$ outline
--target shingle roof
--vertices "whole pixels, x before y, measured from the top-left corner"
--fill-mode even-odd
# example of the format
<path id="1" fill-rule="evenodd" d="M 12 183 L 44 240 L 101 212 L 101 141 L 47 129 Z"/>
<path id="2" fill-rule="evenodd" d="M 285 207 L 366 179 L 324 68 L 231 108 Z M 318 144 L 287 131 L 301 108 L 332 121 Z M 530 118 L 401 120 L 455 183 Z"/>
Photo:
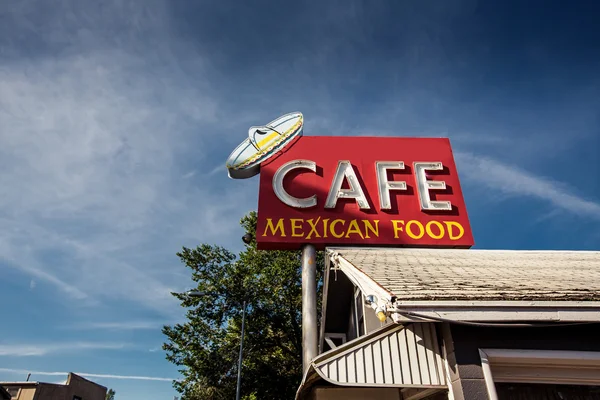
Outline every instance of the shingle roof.
<path id="1" fill-rule="evenodd" d="M 439 249 L 329 248 L 329 252 L 335 252 L 400 300 L 481 300 L 596 301 L 600 300 L 600 252 L 582 251 L 539 251 Z"/>

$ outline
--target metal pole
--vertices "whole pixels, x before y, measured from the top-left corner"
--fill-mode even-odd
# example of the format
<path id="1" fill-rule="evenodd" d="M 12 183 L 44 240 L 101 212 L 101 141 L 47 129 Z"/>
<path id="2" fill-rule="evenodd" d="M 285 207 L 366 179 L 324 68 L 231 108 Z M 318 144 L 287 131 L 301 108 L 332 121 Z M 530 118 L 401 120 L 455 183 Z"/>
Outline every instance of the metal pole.
<path id="1" fill-rule="evenodd" d="M 307 244 L 302 249 L 302 336 L 303 358 L 303 373 L 306 372 L 311 362 L 317 355 L 317 304 L 316 281 L 316 250 L 313 245 Z"/>
<path id="2" fill-rule="evenodd" d="M 246 300 L 244 300 L 243 305 L 242 323 L 241 332 L 240 346 L 238 363 L 237 378 L 236 396 L 236 400 L 240 400 L 241 390 L 241 375 L 242 369 L 243 349 L 243 345 L 245 329 L 245 322 L 246 304 Z"/>

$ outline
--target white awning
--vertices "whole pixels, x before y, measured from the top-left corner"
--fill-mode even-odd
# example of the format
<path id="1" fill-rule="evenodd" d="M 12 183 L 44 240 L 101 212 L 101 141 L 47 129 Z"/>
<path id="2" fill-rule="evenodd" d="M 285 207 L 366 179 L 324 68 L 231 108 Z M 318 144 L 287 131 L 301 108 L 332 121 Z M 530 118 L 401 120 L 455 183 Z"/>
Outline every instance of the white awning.
<path id="1" fill-rule="evenodd" d="M 405 326 L 397 324 L 389 324 L 384 327 L 320 355 L 314 359 L 305 375 L 296 397 L 300 400 L 310 393 L 311 388 L 321 380 L 337 386 L 370 387 L 447 388 L 445 369 L 434 324 L 428 323 L 412 323 Z"/>

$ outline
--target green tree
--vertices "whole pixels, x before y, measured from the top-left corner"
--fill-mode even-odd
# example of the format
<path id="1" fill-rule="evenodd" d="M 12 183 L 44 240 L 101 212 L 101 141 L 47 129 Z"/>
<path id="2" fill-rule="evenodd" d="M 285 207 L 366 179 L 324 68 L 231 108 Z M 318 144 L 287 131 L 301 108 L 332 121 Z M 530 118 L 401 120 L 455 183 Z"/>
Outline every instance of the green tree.
<path id="1" fill-rule="evenodd" d="M 301 286 L 301 251 L 258 251 L 254 238 L 238 256 L 222 247 L 203 244 L 194 249 L 184 248 L 177 254 L 185 265 L 191 269 L 191 277 L 196 286 L 195 290 L 212 294 L 199 298 L 190 298 L 182 294 L 173 293 L 180 301 L 182 306 L 187 308 L 187 322 L 162 328 L 168 340 L 163 346 L 169 361 L 180 367 L 184 379 L 174 382 L 175 387 L 182 395 L 182 400 L 221 399 L 230 399 L 235 397 L 237 366 L 240 338 L 243 300 L 247 300 L 246 333 L 244 344 L 242 379 L 242 399 L 276 399 L 293 398 L 302 377 Z M 256 213 L 252 212 L 241 220 L 242 227 L 254 237 L 256 229 Z M 317 266 L 322 265 L 322 254 L 318 253 Z M 323 268 L 317 268 L 319 283 Z"/>
<path id="2" fill-rule="evenodd" d="M 113 400 L 115 399 L 115 395 L 116 393 L 113 389 L 109 389 L 106 395 L 106 400 Z"/>

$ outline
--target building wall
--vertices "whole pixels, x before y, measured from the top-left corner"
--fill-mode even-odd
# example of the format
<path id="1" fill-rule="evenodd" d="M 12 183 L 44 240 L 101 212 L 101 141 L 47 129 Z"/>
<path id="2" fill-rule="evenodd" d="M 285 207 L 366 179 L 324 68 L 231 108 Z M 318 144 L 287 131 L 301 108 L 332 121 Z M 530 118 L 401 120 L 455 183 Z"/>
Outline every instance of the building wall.
<path id="1" fill-rule="evenodd" d="M 370 306 L 365 304 L 363 299 L 363 315 L 365 327 L 364 329 L 365 335 L 371 332 L 379 329 L 385 325 L 393 322 L 390 317 L 382 324 L 377 317 L 375 310 Z M 352 310 L 349 314 L 348 323 L 346 333 L 347 341 L 349 341 L 357 338 L 357 325 L 358 321 L 355 320 L 354 306 L 352 306 Z M 361 297 L 365 295 L 361 293 Z"/>
<path id="2" fill-rule="evenodd" d="M 442 327 L 445 351 L 449 366 L 452 389 L 456 400 L 467 399 L 487 399 L 487 391 L 483 374 L 479 352 L 480 348 L 491 349 L 555 350 L 592 351 L 600 351 L 600 324 L 591 324 L 544 328 L 490 328 L 476 327 L 445 323 Z"/>
<path id="3" fill-rule="evenodd" d="M 36 389 L 38 387 L 34 384 L 32 385 L 30 384 L 26 386 L 22 386 L 18 384 L 15 385 L 7 384 L 2 385 L 7 389 L 21 388 L 20 394 L 19 395 L 18 400 L 34 400 L 34 397 L 36 393 Z"/>
<path id="4" fill-rule="evenodd" d="M 348 326 L 347 324 L 346 336 L 346 340 L 349 341 L 353 340 L 357 338 L 357 331 L 354 310 L 352 309 L 353 310 L 349 313 Z"/>
<path id="5" fill-rule="evenodd" d="M 81 397 L 84 400 L 105 400 L 107 388 L 85 379 L 79 376 L 74 374 L 70 374 L 67 382 L 68 396 L 68 400 L 72 399 L 74 395 Z"/>
<path id="6" fill-rule="evenodd" d="M 383 323 L 380 322 L 373 308 L 369 306 L 364 306 L 364 315 L 366 324 L 366 328 L 367 334 L 378 329 L 387 324 L 390 319 Z"/>
<path id="7" fill-rule="evenodd" d="M 107 388 L 74 374 L 69 374 L 66 385 L 39 382 L 35 383 L 7 384 L 3 385 L 7 388 L 21 387 L 21 391 L 17 400 L 73 400 L 73 396 L 78 396 L 83 400 L 105 400 Z"/>
<path id="8" fill-rule="evenodd" d="M 22 388 L 19 396 L 18 400 L 33 400 L 36 393 L 36 388 L 34 387 L 32 388 Z"/>
<path id="9" fill-rule="evenodd" d="M 19 400 L 33 400 L 36 392 L 35 388 L 23 388 L 22 390 L 21 388 L 21 393 L 19 395 Z"/>
<path id="10" fill-rule="evenodd" d="M 67 397 L 68 392 L 68 388 L 64 385 L 45 383 L 39 383 L 36 395 L 35 400 L 72 400 L 72 397 Z"/>

